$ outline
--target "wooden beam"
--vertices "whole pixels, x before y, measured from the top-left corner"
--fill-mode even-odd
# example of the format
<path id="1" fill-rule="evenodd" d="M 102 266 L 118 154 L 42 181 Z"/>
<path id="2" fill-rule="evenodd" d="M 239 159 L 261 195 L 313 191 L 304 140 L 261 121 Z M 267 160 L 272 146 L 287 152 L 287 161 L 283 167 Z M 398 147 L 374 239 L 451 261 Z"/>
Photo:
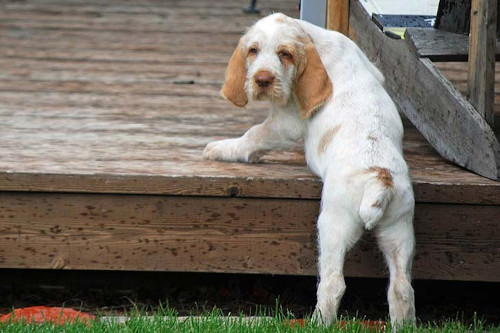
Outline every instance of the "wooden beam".
<path id="1" fill-rule="evenodd" d="M 491 179 L 500 180 L 500 144 L 490 126 L 477 112 L 474 108 L 450 82 L 437 70 L 429 59 L 423 59 L 419 58 L 410 42 L 403 40 L 393 40 L 384 35 L 375 25 L 359 2 L 352 0 L 350 8 L 350 31 L 352 37 L 382 71 L 386 79 L 386 86 L 389 93 L 399 107 L 441 156 L 461 166 Z"/>
<path id="2" fill-rule="evenodd" d="M 349 0 L 328 0 L 327 13 L 327 29 L 337 31 L 347 35 L 349 27 Z"/>
<path id="3" fill-rule="evenodd" d="M 322 180 L 312 175 L 289 172 L 293 178 L 267 178 L 256 176 L 244 177 L 234 174 L 234 169 L 239 163 L 224 164 L 224 166 L 233 168 L 226 176 L 213 177 L 196 175 L 190 176 L 91 174 L 48 174 L 0 172 L 0 192 L 35 192 L 101 194 L 137 194 L 178 196 L 258 198 L 303 199 L 321 199 Z M 500 205 L 500 183 L 477 176 L 444 162 L 436 155 L 428 156 L 426 151 L 433 150 L 425 143 L 423 138 L 417 141 L 413 137 L 418 135 L 414 129 L 405 130 L 406 142 L 410 142 L 411 148 L 405 150 L 405 158 L 409 165 L 416 202 L 436 203 L 492 205 Z M 265 169 L 271 164 L 262 164 Z M 285 167 L 282 163 L 279 167 Z"/>
<path id="4" fill-rule="evenodd" d="M 260 199 L 159 196 L 155 195 L 140 195 L 0 192 L 0 268 L 173 271 L 317 275 L 317 259 L 316 222 L 320 206 L 320 200 Z M 500 234 L 498 228 L 499 205 L 472 205 L 416 204 L 415 231 L 417 242 L 417 254 L 413 266 L 414 278 L 433 279 L 500 281 Z M 387 277 L 384 260 L 371 233 L 367 233 L 348 255 L 345 270 L 346 276 L 367 277 Z"/>
<path id="5" fill-rule="evenodd" d="M 492 127 L 494 126 L 494 93 L 495 71 L 496 26 L 497 14 L 497 0 L 472 0 L 470 29 L 469 50 L 468 84 L 467 95 L 470 102 Z"/>

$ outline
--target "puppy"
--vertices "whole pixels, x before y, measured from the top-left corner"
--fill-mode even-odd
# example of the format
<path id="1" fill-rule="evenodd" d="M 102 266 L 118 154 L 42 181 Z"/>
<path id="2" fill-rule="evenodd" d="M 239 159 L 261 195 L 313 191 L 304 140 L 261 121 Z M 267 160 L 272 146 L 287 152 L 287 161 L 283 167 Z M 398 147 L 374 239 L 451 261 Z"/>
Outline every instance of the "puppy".
<path id="1" fill-rule="evenodd" d="M 321 211 L 317 222 L 319 249 L 319 279 L 315 314 L 324 324 L 330 324 L 336 317 L 340 301 L 346 289 L 343 273 L 344 260 L 347 252 L 357 241 L 365 229 L 374 230 L 379 246 L 385 257 L 390 273 L 388 296 L 390 318 L 394 326 L 415 321 L 414 293 L 411 283 L 411 269 L 415 244 L 413 225 L 414 199 L 411 183 L 402 150 L 403 126 L 396 107 L 384 88 L 384 77 L 356 45 L 345 36 L 281 14 L 274 14 L 257 21 L 240 40 L 229 62 L 221 95 L 238 107 L 243 107 L 251 100 L 270 100 L 271 106 L 268 118 L 262 123 L 251 128 L 240 138 L 217 141 L 207 145 L 203 153 L 206 159 L 226 161 L 255 162 L 264 150 L 292 145 L 303 139 L 307 163 L 312 171 L 323 180 Z"/>

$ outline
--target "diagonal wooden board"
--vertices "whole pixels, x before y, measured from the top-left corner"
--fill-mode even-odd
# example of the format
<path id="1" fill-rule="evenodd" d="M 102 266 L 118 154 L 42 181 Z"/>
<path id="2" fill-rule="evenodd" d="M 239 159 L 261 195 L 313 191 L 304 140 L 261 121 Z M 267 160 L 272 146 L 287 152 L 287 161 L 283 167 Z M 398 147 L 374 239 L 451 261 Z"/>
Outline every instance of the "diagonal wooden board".
<path id="1" fill-rule="evenodd" d="M 429 142 L 443 157 L 478 174 L 491 179 L 500 180 L 500 144 L 491 128 L 459 91 L 437 70 L 428 58 L 419 58 L 410 42 L 402 40 L 394 40 L 386 36 L 375 26 L 366 12 L 358 1 L 351 0 L 349 34 L 384 73 L 388 90 L 398 106 Z"/>

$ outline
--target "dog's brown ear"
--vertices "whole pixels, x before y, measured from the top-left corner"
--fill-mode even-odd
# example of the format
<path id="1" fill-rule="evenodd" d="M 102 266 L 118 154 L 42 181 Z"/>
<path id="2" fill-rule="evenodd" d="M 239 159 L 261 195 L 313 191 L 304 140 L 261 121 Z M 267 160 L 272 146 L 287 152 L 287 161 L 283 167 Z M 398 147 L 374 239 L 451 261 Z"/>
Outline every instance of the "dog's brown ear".
<path id="1" fill-rule="evenodd" d="M 309 43 L 304 47 L 305 55 L 305 66 L 298 73 L 298 78 L 294 87 L 294 91 L 300 105 L 302 118 L 307 118 L 313 115 L 326 101 L 332 94 L 332 85 L 325 68 L 313 43 Z"/>
<path id="2" fill-rule="evenodd" d="M 229 61 L 226 73 L 225 81 L 220 93 L 223 97 L 238 107 L 243 107 L 249 102 L 244 88 L 247 72 L 246 67 L 245 56 L 243 52 L 241 40 L 229 60 Z"/>

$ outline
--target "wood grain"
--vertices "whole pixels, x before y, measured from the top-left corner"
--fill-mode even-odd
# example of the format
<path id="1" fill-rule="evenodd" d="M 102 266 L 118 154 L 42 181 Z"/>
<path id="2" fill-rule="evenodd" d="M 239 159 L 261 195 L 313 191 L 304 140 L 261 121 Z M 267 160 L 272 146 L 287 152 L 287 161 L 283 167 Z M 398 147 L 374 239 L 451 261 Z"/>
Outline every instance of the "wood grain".
<path id="1" fill-rule="evenodd" d="M 469 56 L 468 81 L 467 97 L 471 103 L 483 118 L 494 128 L 494 92 L 495 70 L 496 31 L 497 9 L 497 0 L 472 0 L 470 25 Z"/>
<path id="2" fill-rule="evenodd" d="M 287 151 L 269 151 L 257 164 L 227 163 L 202 160 L 201 153 L 205 145 L 213 140 L 238 136 L 267 116 L 268 104 L 258 102 L 245 109 L 235 109 L 218 96 L 227 61 L 242 31 L 257 19 L 240 12 L 248 1 L 100 0 L 28 0 L 0 2 L 0 198 L 0 267 L 26 268 L 201 271 L 316 275 L 315 224 L 323 184 L 307 167 L 301 143 Z M 414 270 L 416 278 L 496 281 L 498 262 L 498 219 L 500 203 L 500 183 L 476 175 L 442 159 L 409 121 L 405 119 L 404 153 L 409 165 L 417 202 L 415 225 L 418 247 Z M 349 276 L 386 277 L 386 270 L 373 238 L 368 234 L 349 255 L 345 270 Z M 264 12 L 274 10 L 297 16 L 294 2 L 282 0 L 269 0 L 262 4 Z M 463 91 L 466 65 L 442 63 L 441 67 Z"/>
<path id="3" fill-rule="evenodd" d="M 203 161 L 201 155 L 204 145 L 216 139 L 239 136 L 252 125 L 260 122 L 266 117 L 267 105 L 259 102 L 245 110 L 235 110 L 218 96 L 228 58 L 240 34 L 198 33 L 142 32 L 140 28 L 131 32 L 102 30 L 98 33 L 84 29 L 71 29 L 61 24 L 59 29 L 47 31 L 27 27 L 0 29 L 4 55 L 0 57 L 0 155 L 0 189 L 8 191 L 29 191 L 118 193 L 301 198 L 320 198 L 321 184 L 305 165 L 303 153 L 299 145 L 291 151 L 272 151 L 265 155 L 261 164 L 240 164 Z M 418 200 L 426 202 L 494 204 L 500 202 L 498 195 L 499 185 L 455 167 L 441 159 L 413 127 L 407 123 L 404 146 Z M 100 20 L 112 24 L 122 24 L 130 19 L 138 25 L 166 20 L 177 22 L 184 15 L 199 19 L 203 13 L 197 5 L 170 6 L 157 3 L 150 7 L 140 3 L 34 2 L 4 2 L 2 15 L 9 16 L 10 23 L 30 21 L 55 24 L 59 21 L 86 23 Z M 217 4 L 231 11 L 241 11 L 242 4 Z M 255 18 L 238 16 L 235 20 L 250 24 Z M 269 2 L 273 6 L 292 10 L 281 2 Z M 221 13 L 221 20 L 227 20 L 229 16 Z M 183 55 L 191 48 L 190 56 Z"/>
<path id="4" fill-rule="evenodd" d="M 319 209 L 319 200 L 256 199 L 223 199 L 141 195 L 16 193 L 0 193 L 0 267 L 72 269 L 232 272 L 316 275 L 316 246 L 315 223 Z M 415 220 L 417 251 L 414 267 L 414 278 L 497 281 L 500 275 L 499 234 L 497 226 L 500 207 L 495 206 L 419 204 Z M 350 276 L 385 277 L 386 270 L 373 238 L 368 233 L 349 255 L 346 265 L 346 274 Z M 444 218 L 449 223 L 440 223 Z"/>
<path id="5" fill-rule="evenodd" d="M 349 0 L 327 0 L 327 10 L 326 19 L 327 29 L 337 31 L 346 35 L 348 34 L 349 26 Z"/>

